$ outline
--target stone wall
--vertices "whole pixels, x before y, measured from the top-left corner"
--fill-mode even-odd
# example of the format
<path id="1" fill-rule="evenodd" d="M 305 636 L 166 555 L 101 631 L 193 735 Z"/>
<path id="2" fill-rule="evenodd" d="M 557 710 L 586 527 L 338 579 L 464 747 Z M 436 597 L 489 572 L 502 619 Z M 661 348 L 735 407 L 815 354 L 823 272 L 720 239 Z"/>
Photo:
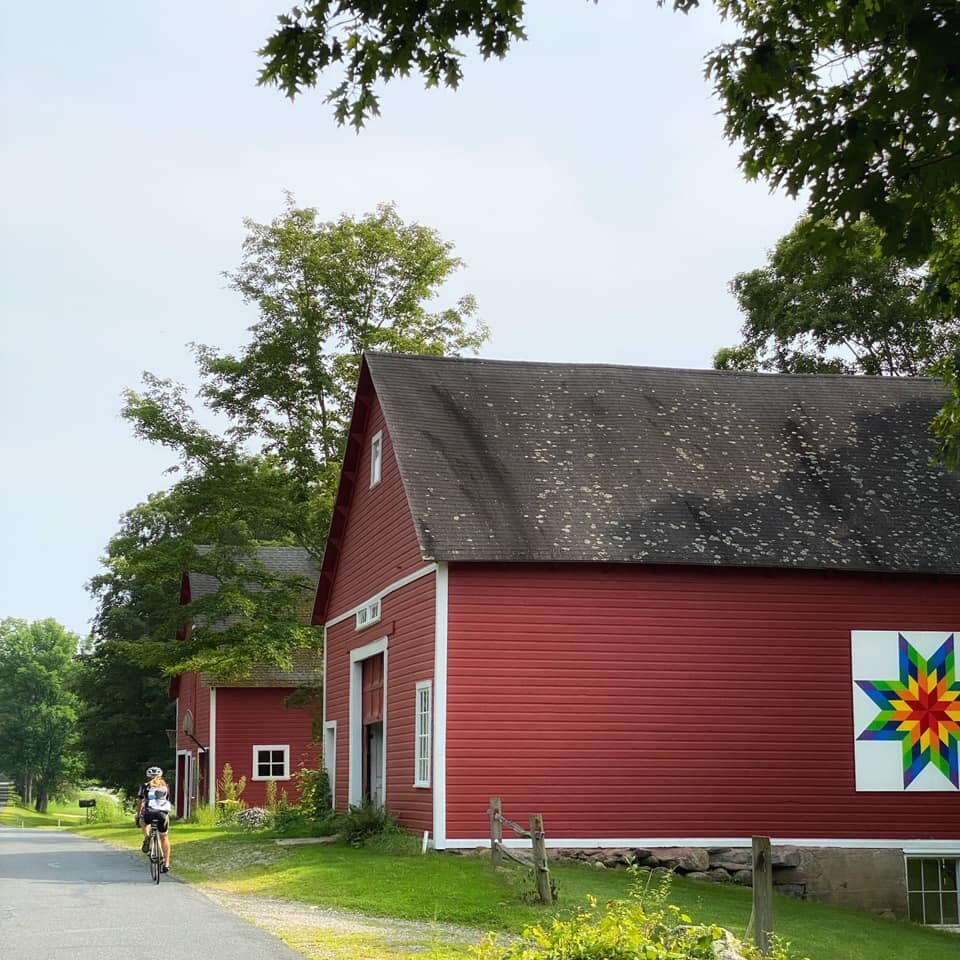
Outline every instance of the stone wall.
<path id="1" fill-rule="evenodd" d="M 876 849 L 773 846 L 774 887 L 777 892 L 801 898 L 809 898 L 905 919 L 907 910 L 903 852 L 896 849 Z M 606 848 L 550 851 L 552 855 L 593 863 L 599 868 L 617 868 L 632 863 L 652 869 L 668 869 L 695 880 L 752 885 L 751 848 L 701 847 L 672 847 L 647 849 Z"/>

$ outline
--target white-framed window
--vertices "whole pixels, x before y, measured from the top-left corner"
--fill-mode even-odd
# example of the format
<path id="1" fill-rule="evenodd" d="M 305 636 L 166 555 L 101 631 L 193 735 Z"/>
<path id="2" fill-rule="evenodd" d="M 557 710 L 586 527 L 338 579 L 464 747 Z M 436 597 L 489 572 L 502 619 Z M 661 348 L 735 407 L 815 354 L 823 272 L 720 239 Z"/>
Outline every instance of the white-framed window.
<path id="1" fill-rule="evenodd" d="M 356 611 L 356 618 L 355 629 L 360 630 L 379 621 L 381 617 L 381 605 L 380 598 L 375 598 L 367 603 Z"/>
<path id="2" fill-rule="evenodd" d="M 270 779 L 283 780 L 290 780 L 290 750 L 289 745 L 273 745 L 254 745 L 252 760 L 252 780 L 266 780 Z"/>
<path id="3" fill-rule="evenodd" d="M 960 857 L 907 856 L 906 862 L 909 920 L 926 925 L 957 927 L 960 923 Z"/>
<path id="4" fill-rule="evenodd" d="M 432 702 L 432 681 L 427 680 L 416 683 L 415 730 L 415 787 L 429 787 L 431 783 Z"/>
<path id="5" fill-rule="evenodd" d="M 371 465 L 370 486 L 374 487 L 380 482 L 382 473 L 382 454 L 383 444 L 382 431 L 378 431 L 373 437 L 371 443 Z"/>

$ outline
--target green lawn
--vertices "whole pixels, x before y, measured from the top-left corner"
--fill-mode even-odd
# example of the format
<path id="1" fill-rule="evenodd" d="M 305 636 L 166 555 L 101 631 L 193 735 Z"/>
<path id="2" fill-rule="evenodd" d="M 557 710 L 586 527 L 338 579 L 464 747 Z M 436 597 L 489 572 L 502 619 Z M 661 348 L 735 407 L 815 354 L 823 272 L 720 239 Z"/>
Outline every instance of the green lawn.
<path id="1" fill-rule="evenodd" d="M 77 796 L 67 800 L 50 800 L 46 814 L 39 814 L 30 807 L 18 806 L 7 806 L 0 810 L 0 824 L 17 827 L 65 827 L 84 824 L 86 820 L 86 812 L 78 807 L 79 799 L 95 798 L 103 816 L 104 809 L 110 817 L 121 817 L 121 808 L 115 796 L 98 791 L 82 791 Z"/>
<path id="2" fill-rule="evenodd" d="M 369 915 L 458 924 L 490 930 L 518 933 L 530 923 L 547 918 L 556 911 L 524 902 L 529 886 L 521 869 L 494 874 L 486 861 L 477 857 L 359 849 L 335 845 L 280 846 L 260 836 L 174 823 L 172 830 L 175 874 L 202 886 L 357 911 Z M 960 956 L 960 937 L 841 908 L 777 896 L 775 925 L 777 934 L 792 943 L 795 954 L 817 960 L 941 960 Z M 676 878 L 671 899 L 697 921 L 714 922 L 742 935 L 750 913 L 751 891 L 738 887 L 696 883 Z M 593 895 L 601 901 L 626 895 L 630 879 L 623 870 L 602 870 L 581 864 L 563 863 L 550 866 L 561 894 L 557 912 L 567 913 Z M 77 829 L 118 846 L 135 849 L 140 841 L 133 827 L 94 825 Z"/>

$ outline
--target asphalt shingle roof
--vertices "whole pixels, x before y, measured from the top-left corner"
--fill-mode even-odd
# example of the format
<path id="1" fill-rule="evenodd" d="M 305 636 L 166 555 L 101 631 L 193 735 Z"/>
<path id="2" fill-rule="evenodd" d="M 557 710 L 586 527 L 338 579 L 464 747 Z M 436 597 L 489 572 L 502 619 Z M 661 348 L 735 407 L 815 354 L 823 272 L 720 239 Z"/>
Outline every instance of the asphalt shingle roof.
<path id="1" fill-rule="evenodd" d="M 927 426 L 947 395 L 942 385 L 924 378 L 774 375 L 602 365 L 556 364 L 370 354 L 365 358 L 384 411 L 424 558 L 439 560 L 482 561 L 588 561 L 697 564 L 960 574 L 960 477 L 930 464 L 936 446 Z"/>

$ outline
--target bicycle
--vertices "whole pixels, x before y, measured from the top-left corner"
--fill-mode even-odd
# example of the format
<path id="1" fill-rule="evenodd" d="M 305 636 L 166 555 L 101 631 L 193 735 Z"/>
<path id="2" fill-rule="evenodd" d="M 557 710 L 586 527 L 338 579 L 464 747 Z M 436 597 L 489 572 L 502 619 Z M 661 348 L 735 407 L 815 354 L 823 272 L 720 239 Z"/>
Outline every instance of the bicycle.
<path id="1" fill-rule="evenodd" d="M 149 837 L 150 842 L 148 859 L 149 860 L 151 879 L 155 884 L 159 884 L 161 875 L 164 871 L 165 861 L 157 823 L 152 822 Z"/>

